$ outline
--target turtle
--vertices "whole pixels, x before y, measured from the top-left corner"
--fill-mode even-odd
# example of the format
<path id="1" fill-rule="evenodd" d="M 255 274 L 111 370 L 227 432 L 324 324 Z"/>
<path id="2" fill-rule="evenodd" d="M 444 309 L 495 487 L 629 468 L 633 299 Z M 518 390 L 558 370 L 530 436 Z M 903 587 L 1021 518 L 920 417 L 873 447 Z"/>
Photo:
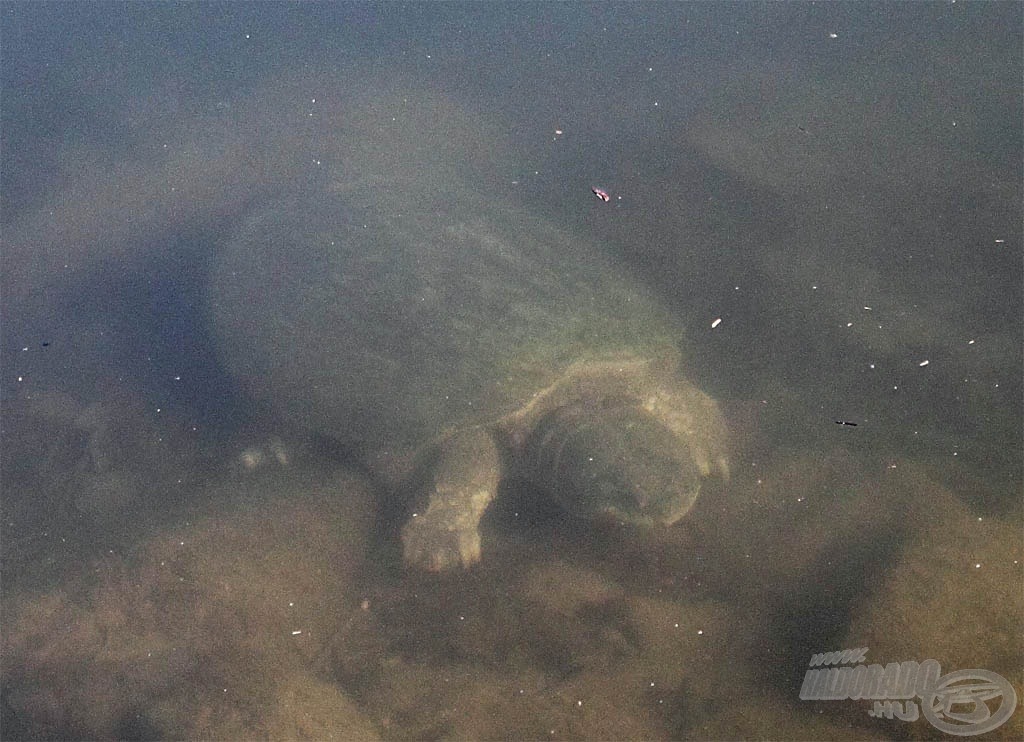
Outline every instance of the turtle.
<path id="1" fill-rule="evenodd" d="M 426 489 L 427 507 L 413 512 L 401 529 L 402 551 L 406 564 L 431 571 L 471 566 L 481 559 L 480 522 L 504 478 L 516 475 L 533 483 L 572 515 L 651 526 L 674 524 L 689 511 L 708 477 L 728 477 L 726 427 L 716 401 L 680 374 L 684 333 L 663 304 L 627 269 L 594 244 L 525 209 L 459 184 L 391 175 L 385 179 L 329 182 L 285 192 L 255 208 L 217 251 L 209 281 L 211 318 L 221 359 L 246 391 L 289 421 L 321 435 L 377 452 L 435 451 L 424 477 L 401 487 Z"/>

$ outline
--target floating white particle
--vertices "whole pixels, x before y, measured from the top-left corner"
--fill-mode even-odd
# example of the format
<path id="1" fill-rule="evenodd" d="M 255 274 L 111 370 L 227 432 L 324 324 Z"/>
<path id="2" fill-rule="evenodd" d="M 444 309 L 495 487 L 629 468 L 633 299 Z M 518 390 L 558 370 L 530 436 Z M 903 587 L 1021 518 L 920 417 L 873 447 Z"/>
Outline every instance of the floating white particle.
<path id="1" fill-rule="evenodd" d="M 862 308 L 866 311 L 870 311 L 873 309 L 869 306 L 865 306 Z"/>
<path id="2" fill-rule="evenodd" d="M 835 39 L 839 36 L 837 34 L 833 32 L 834 33 L 829 33 L 829 38 L 831 39 Z"/>
<path id="3" fill-rule="evenodd" d="M 703 631 L 702 630 L 698 630 L 697 633 L 698 635 L 702 635 L 703 633 Z"/>
<path id="4" fill-rule="evenodd" d="M 1005 243 L 1005 239 L 996 239 L 995 242 L 997 244 L 1001 244 Z"/>
<path id="5" fill-rule="evenodd" d="M 922 361 L 918 364 L 920 368 L 921 367 L 927 366 L 929 363 L 929 359 L 928 361 L 927 359 Z"/>
<path id="6" fill-rule="evenodd" d="M 968 345 L 972 345 L 976 342 L 974 341 L 976 340 L 972 339 L 968 341 Z"/>
<path id="7" fill-rule="evenodd" d="M 981 567 L 981 565 L 980 563 L 976 563 L 975 566 L 976 570 L 977 569 Z"/>
<path id="8" fill-rule="evenodd" d="M 294 636 L 302 634 L 302 631 L 300 630 L 295 630 L 291 632 L 291 635 Z"/>
<path id="9" fill-rule="evenodd" d="M 847 328 L 852 327 L 853 323 L 852 322 L 848 322 L 846 325 Z"/>
<path id="10" fill-rule="evenodd" d="M 714 320 L 711 324 L 711 328 L 713 329 L 717 327 L 722 321 L 723 320 L 719 317 Z"/>
<path id="11" fill-rule="evenodd" d="M 554 133 L 556 134 L 554 135 L 561 135 L 563 134 L 563 130 L 559 129 L 556 129 Z"/>

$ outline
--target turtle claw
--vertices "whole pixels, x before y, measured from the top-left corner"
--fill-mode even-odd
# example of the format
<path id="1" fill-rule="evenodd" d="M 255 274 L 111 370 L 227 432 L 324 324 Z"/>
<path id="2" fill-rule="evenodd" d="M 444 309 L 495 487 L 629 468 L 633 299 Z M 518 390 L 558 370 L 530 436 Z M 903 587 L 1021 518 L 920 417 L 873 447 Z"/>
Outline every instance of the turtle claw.
<path id="1" fill-rule="evenodd" d="M 476 528 L 464 529 L 453 529 L 450 522 L 443 518 L 432 517 L 429 512 L 415 517 L 407 523 L 402 532 L 403 554 L 406 564 L 433 572 L 441 572 L 456 567 L 468 568 L 481 560 L 481 538 Z"/>

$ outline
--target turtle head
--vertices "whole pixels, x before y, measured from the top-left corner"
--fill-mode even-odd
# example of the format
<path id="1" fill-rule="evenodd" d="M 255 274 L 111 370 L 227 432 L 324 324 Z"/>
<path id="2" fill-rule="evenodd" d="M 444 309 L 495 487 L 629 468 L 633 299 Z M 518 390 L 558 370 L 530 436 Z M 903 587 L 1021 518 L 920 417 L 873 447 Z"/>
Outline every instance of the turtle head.
<path id="1" fill-rule="evenodd" d="M 546 489 L 563 508 L 577 516 L 626 522 L 643 526 L 670 525 L 684 516 L 694 504 L 701 485 L 700 471 L 687 445 L 667 427 L 648 412 L 629 404 L 599 406 L 579 404 L 558 408 L 542 418 L 526 446 L 525 455 L 531 479 Z"/>

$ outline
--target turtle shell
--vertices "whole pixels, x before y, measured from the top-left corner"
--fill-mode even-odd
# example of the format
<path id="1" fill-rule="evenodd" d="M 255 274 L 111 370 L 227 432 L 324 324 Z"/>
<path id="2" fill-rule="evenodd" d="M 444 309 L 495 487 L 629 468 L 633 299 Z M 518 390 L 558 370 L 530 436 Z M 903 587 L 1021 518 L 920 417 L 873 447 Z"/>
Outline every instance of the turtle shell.
<path id="1" fill-rule="evenodd" d="M 469 190 L 393 182 L 303 189 L 256 209 L 217 256 L 209 288 L 212 320 L 225 364 L 247 389 L 289 420 L 344 441 L 415 444 L 450 429 L 497 420 L 523 406 L 574 362 L 623 354 L 654 358 L 674 353 L 681 335 L 645 288 L 595 246 L 508 205 L 501 197 L 479 195 Z"/>

